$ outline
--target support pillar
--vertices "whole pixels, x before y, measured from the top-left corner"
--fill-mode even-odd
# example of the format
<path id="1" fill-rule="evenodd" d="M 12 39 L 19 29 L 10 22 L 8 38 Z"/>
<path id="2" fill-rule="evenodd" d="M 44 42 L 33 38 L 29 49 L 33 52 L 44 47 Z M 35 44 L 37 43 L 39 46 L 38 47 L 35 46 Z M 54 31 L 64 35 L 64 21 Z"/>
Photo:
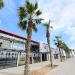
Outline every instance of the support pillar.
<path id="1" fill-rule="evenodd" d="M 34 55 L 33 52 L 31 57 L 32 61 L 31 60 L 32 64 L 34 63 L 34 59 L 33 58 Z"/>
<path id="2" fill-rule="evenodd" d="M 49 54 L 47 52 L 47 61 L 49 61 Z"/>
<path id="3" fill-rule="evenodd" d="M 41 63 L 42 61 L 42 54 L 41 52 L 40 57 Z"/>
<path id="4" fill-rule="evenodd" d="M 19 66 L 20 62 L 21 53 L 19 51 L 17 61 L 17 68 Z"/>

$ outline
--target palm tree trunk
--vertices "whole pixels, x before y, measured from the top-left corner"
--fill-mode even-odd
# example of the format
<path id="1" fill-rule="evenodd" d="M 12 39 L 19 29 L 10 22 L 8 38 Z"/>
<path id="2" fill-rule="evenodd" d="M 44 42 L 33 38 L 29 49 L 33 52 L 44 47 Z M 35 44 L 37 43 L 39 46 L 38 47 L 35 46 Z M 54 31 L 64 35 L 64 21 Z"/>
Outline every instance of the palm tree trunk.
<path id="1" fill-rule="evenodd" d="M 32 30 L 32 15 L 31 13 L 30 17 L 29 21 L 30 19 L 27 30 L 27 35 L 26 48 L 26 55 L 25 64 L 25 68 L 24 75 L 30 75 L 30 65 L 29 67 L 30 61 L 30 50 L 31 42 Z"/>
<path id="2" fill-rule="evenodd" d="M 25 64 L 25 68 L 24 75 L 30 75 L 30 65 L 29 67 L 30 61 L 30 47 L 31 43 L 30 45 L 31 41 L 30 42 L 31 38 L 32 30 L 29 26 L 27 35 L 26 48 L 26 53 Z"/>
<path id="3" fill-rule="evenodd" d="M 25 64 L 25 68 L 24 75 L 29 75 L 30 71 L 29 62 L 30 64 L 30 44 L 29 40 L 27 40 L 26 45 L 26 53 Z"/>
<path id="4" fill-rule="evenodd" d="M 51 56 L 52 52 L 50 46 L 50 42 L 49 37 L 47 37 L 47 41 L 49 49 L 50 57 L 50 62 L 51 68 L 53 66 L 52 59 L 52 54 Z"/>
<path id="5" fill-rule="evenodd" d="M 61 63 L 62 61 L 62 57 L 60 48 L 59 47 L 60 59 Z"/>

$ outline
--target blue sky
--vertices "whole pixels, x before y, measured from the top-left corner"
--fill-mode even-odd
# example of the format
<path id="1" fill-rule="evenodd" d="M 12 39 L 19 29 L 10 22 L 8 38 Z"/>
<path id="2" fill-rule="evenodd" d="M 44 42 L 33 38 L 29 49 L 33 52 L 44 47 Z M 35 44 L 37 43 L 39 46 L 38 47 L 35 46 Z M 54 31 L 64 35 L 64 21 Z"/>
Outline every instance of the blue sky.
<path id="1" fill-rule="evenodd" d="M 51 31 L 51 43 L 52 47 L 56 47 L 54 46 L 54 42 L 53 41 L 55 36 L 57 35 L 62 36 L 62 40 L 66 42 L 70 48 L 74 48 L 75 50 L 75 24 L 74 26 L 75 22 L 75 8 L 74 10 L 75 4 L 75 0 L 29 0 L 32 2 L 38 1 L 39 7 L 40 10 L 41 8 L 42 14 L 40 17 L 44 18 L 45 20 L 43 21 L 47 22 L 50 18 L 51 20 L 51 24 L 53 27 L 53 29 Z M 0 29 L 3 29 L 10 32 L 24 36 L 26 36 L 25 32 L 20 30 L 17 25 L 19 20 L 18 19 L 18 8 L 19 6 L 23 6 L 25 1 L 26 0 L 4 0 L 4 8 L 0 10 Z M 44 25 L 39 25 L 38 27 L 38 31 L 37 33 L 33 33 L 32 38 L 33 39 L 37 41 L 46 43 L 45 32 L 45 27 L 42 26 Z"/>

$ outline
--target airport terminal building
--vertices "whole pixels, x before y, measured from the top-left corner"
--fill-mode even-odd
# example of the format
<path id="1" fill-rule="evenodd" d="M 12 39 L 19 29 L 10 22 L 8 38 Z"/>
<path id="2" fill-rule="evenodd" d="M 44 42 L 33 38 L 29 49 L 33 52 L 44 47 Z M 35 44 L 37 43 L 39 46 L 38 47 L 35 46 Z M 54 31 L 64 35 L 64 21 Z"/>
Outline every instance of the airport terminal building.
<path id="1" fill-rule="evenodd" d="M 10 64 L 13 63 L 17 64 L 18 57 L 20 62 L 18 63 L 23 64 L 24 62 L 26 53 L 25 52 L 25 43 L 27 39 L 21 36 L 8 32 L 1 29 L 0 30 L 0 65 L 2 63 L 6 63 L 7 61 L 7 65 L 9 61 Z M 48 50 L 48 46 L 44 44 L 42 45 L 39 44 L 41 43 L 31 40 L 31 48 L 30 52 L 31 50 L 30 57 L 30 63 L 34 63 L 43 61 L 47 61 L 49 59 L 48 52 L 49 54 Z"/>
<path id="2" fill-rule="evenodd" d="M 25 60 L 25 43 L 27 39 L 21 36 L 8 32 L 0 29 L 0 62 L 3 60 L 11 60 L 8 62 L 12 62 L 13 61 L 14 63 L 13 59 L 14 61 L 15 59 L 15 64 L 18 58 L 18 54 L 20 54 L 20 56 L 21 60 Z M 32 63 L 32 57 L 34 57 L 36 63 L 38 61 L 36 60 L 38 56 L 39 52 L 39 42 L 38 42 L 31 40 L 31 53 L 30 58 L 31 62 L 29 63 Z M 39 61 L 40 61 L 40 60 L 39 59 Z"/>
<path id="3" fill-rule="evenodd" d="M 8 65 L 11 64 L 9 65 L 13 64 L 17 65 L 17 63 L 20 64 L 20 65 L 25 63 L 25 60 L 24 62 L 26 54 L 25 49 L 25 43 L 27 39 L 21 36 L 8 32 L 4 30 L 0 29 L 0 64 L 2 65 L 4 62 L 4 65 Z M 31 50 L 30 57 L 30 63 L 35 63 L 44 61 L 48 61 L 50 58 L 49 52 L 48 45 L 43 43 L 44 44 L 31 40 L 31 48 L 30 52 Z M 55 58 L 58 58 L 58 53 L 56 49 L 51 48 L 53 52 L 52 56 Z"/>

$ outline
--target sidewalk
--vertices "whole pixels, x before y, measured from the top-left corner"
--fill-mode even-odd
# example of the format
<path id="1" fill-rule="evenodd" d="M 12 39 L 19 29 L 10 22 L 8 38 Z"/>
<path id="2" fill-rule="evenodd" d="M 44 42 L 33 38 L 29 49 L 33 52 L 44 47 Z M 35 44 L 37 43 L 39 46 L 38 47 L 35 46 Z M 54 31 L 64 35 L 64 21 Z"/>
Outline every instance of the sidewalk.
<path id="1" fill-rule="evenodd" d="M 44 75 L 75 75 L 75 56 L 74 58 L 68 59 L 68 60 L 64 62 L 60 65 L 46 74 Z"/>
<path id="2" fill-rule="evenodd" d="M 6 69 L 0 70 L 0 75 L 23 75 L 24 71 L 24 66 L 18 66 L 20 67 L 15 67 Z M 51 62 L 48 61 L 46 61 L 44 62 L 32 64 L 30 64 L 30 69 L 32 70 L 36 69 L 40 69 L 41 67 L 45 67 L 44 66 L 49 64 Z M 54 62 L 53 60 L 54 64 L 58 65 L 59 63 L 60 65 L 60 60 L 54 60 Z"/>
<path id="3" fill-rule="evenodd" d="M 56 65 L 60 65 L 59 66 L 53 69 L 49 72 L 46 74 L 44 75 L 75 75 L 75 57 L 73 58 L 71 58 L 67 60 L 66 61 L 61 63 L 60 60 L 55 60 L 52 62 Z M 15 67 L 6 69 L 0 70 L 0 75 L 23 75 L 24 71 L 24 66 L 18 66 L 20 67 Z M 51 62 L 47 61 L 45 62 L 43 62 L 34 64 L 30 64 L 30 68 L 31 70 L 38 69 L 39 69 L 45 66 L 46 65 L 47 65 Z"/>

